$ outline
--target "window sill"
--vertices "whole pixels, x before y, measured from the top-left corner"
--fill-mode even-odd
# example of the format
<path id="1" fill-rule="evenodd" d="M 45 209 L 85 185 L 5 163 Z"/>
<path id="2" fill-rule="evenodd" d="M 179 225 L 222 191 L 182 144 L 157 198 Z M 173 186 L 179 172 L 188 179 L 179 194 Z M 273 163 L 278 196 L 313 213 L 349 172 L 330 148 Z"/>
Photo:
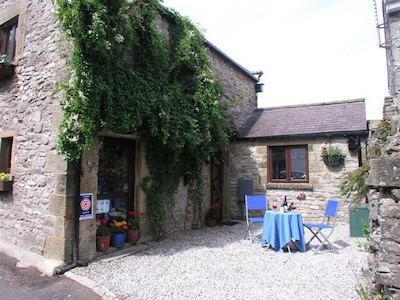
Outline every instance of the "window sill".
<path id="1" fill-rule="evenodd" d="M 277 189 L 296 190 L 313 190 L 313 185 L 309 183 L 270 183 L 266 184 L 266 189 Z"/>

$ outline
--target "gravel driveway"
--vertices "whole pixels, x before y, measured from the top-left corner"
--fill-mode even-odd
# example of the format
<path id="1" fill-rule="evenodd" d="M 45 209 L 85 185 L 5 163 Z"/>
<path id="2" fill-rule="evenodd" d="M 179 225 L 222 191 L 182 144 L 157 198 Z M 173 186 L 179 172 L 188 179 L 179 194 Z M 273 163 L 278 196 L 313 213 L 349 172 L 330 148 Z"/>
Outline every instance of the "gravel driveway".
<path id="1" fill-rule="evenodd" d="M 262 248 L 260 243 L 252 243 L 244 238 L 246 231 L 246 224 L 242 222 L 232 226 L 223 226 L 169 234 L 163 241 L 149 243 L 150 248 L 140 253 L 112 260 L 100 260 L 92 263 L 87 267 L 74 269 L 68 272 L 89 279 L 116 296 L 103 298 L 107 299 L 224 299 L 360 299 L 354 287 L 358 281 L 364 281 L 361 269 L 367 269 L 367 261 L 368 253 L 357 245 L 365 238 L 349 238 L 349 225 L 338 223 L 330 240 L 338 247 L 337 254 L 325 249 L 316 255 L 310 250 L 304 253 L 296 252 L 277 252 L 271 249 Z M 306 230 L 306 241 L 311 236 Z"/>

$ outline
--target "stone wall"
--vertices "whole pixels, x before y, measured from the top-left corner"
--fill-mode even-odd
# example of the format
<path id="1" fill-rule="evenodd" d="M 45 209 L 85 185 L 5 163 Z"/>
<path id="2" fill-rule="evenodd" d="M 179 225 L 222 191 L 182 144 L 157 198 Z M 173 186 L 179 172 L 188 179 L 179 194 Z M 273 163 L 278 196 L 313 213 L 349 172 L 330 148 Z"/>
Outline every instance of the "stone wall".
<path id="1" fill-rule="evenodd" d="M 231 123 L 237 125 L 244 119 L 253 112 L 257 105 L 257 97 L 255 89 L 256 80 L 248 71 L 239 67 L 223 53 L 212 45 L 206 43 L 207 47 L 207 56 L 212 65 L 215 80 L 220 83 L 225 93 L 220 102 L 228 106 L 226 115 Z M 167 231 L 182 230 L 197 228 L 204 226 L 205 218 L 211 199 L 211 189 L 210 166 L 205 164 L 204 167 L 204 196 L 202 202 L 197 206 L 190 197 L 188 187 L 182 183 L 179 187 L 175 197 L 175 207 L 170 207 L 167 219 Z M 229 169 L 224 170 L 223 204 L 224 220 L 229 219 L 230 215 L 230 194 L 228 194 L 228 190 L 231 183 L 229 177 Z M 161 19 L 158 23 L 158 27 L 163 36 L 168 38 L 169 24 L 165 18 Z"/>
<path id="2" fill-rule="evenodd" d="M 58 101 L 54 97 L 55 84 L 59 79 L 65 67 L 57 50 L 57 41 L 56 21 L 51 1 L 34 1 L 28 4 L 24 0 L 0 1 L 0 23 L 7 21 L 7 16 L 12 16 L 16 7 L 19 15 L 19 25 L 20 30 L 17 45 L 17 62 L 16 75 L 9 79 L 2 81 L 0 85 L 0 130 L 2 137 L 14 137 L 11 173 L 14 175 L 13 192 L 0 195 L 0 212 L 1 224 L 0 239 L 19 246 L 35 253 L 50 257 L 64 259 L 66 254 L 71 252 L 64 247 L 64 240 L 72 237 L 72 232 L 66 229 L 65 211 L 71 210 L 66 201 L 67 179 L 66 175 L 67 165 L 56 153 L 57 131 L 60 117 Z"/>
<path id="3" fill-rule="evenodd" d="M 232 145 L 230 155 L 230 192 L 229 190 L 232 218 L 241 218 L 242 203 L 238 202 L 237 191 L 237 182 L 241 179 L 248 179 L 253 180 L 253 194 L 267 194 L 269 209 L 275 201 L 279 203 L 286 194 L 289 203 L 293 202 L 297 210 L 302 213 L 304 220 L 309 221 L 321 221 L 325 207 L 327 199 L 341 199 L 338 221 L 348 222 L 348 216 L 350 200 L 340 196 L 339 193 L 338 185 L 343 174 L 358 167 L 358 156 L 356 152 L 349 152 L 347 142 L 349 138 L 343 137 L 341 138 L 332 138 L 327 142 L 339 146 L 346 157 L 344 165 L 337 167 L 327 167 L 322 160 L 321 155 L 321 145 L 328 140 L 321 138 L 307 139 L 273 142 L 263 142 L 259 141 L 247 142 L 238 142 Z M 268 183 L 268 146 L 300 145 L 301 144 L 308 144 L 309 176 L 309 183 L 278 184 L 272 183 Z M 298 200 L 297 197 L 302 191 L 305 195 L 305 199 Z M 365 161 L 365 140 L 361 142 L 363 148 L 363 156 Z"/>
<path id="4" fill-rule="evenodd" d="M 400 85 L 399 67 L 400 57 L 400 13 L 398 9 L 400 1 L 396 0 L 384 4 L 383 13 L 385 34 L 388 78 L 388 86 L 391 97 L 385 99 L 383 111 L 383 119 L 391 124 L 391 132 L 388 139 L 382 139 L 378 131 L 372 137 L 372 144 L 381 148 L 380 157 L 376 157 L 371 160 L 370 178 L 368 182 L 372 195 L 370 209 L 370 225 L 371 229 L 369 266 L 372 276 L 371 292 L 395 299 L 400 299 L 400 216 L 400 183 L 399 179 L 400 151 L 399 97 Z"/>

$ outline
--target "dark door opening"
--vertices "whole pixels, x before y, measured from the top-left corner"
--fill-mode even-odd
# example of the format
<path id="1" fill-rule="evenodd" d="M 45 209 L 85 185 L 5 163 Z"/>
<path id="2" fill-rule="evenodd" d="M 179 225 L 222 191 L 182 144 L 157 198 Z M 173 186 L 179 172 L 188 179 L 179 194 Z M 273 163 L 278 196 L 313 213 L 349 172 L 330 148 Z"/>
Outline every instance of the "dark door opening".
<path id="1" fill-rule="evenodd" d="M 111 200 L 113 209 L 123 211 L 134 210 L 135 206 L 134 202 L 135 170 L 135 141 L 133 140 L 112 138 L 103 138 L 100 143 L 99 152 L 98 185 L 97 198 L 98 200 L 105 199 Z"/>

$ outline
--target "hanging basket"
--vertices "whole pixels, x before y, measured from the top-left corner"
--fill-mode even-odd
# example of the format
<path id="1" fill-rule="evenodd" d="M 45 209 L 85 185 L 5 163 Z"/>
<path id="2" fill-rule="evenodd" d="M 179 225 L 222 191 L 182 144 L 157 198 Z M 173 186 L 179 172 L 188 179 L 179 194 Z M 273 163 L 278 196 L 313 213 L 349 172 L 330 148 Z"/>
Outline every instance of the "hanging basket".
<path id="1" fill-rule="evenodd" d="M 339 166 L 343 164 L 344 160 L 345 157 L 342 155 L 334 155 L 330 156 L 324 156 L 322 157 L 324 162 L 327 166 L 331 166 L 335 167 Z"/>

